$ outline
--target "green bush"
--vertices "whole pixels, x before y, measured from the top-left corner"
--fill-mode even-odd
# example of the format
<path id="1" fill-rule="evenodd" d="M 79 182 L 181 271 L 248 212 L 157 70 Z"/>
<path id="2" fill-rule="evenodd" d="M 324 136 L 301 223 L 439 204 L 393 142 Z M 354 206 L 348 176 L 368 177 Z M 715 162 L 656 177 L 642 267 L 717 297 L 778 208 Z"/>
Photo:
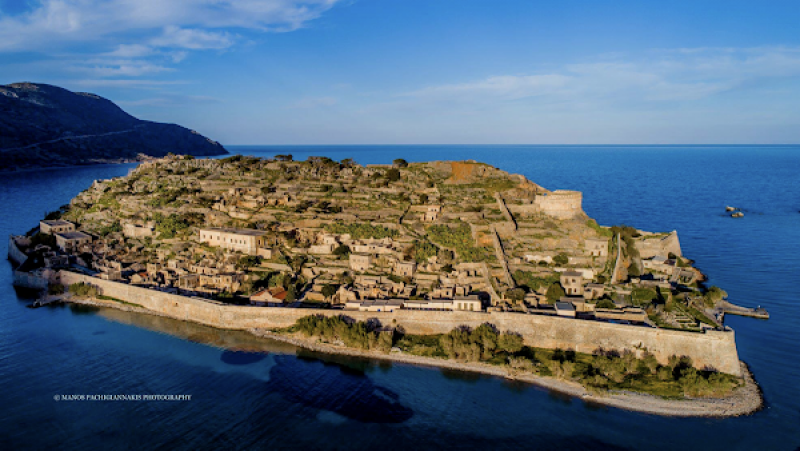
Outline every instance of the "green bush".
<path id="1" fill-rule="evenodd" d="M 428 238 L 435 243 L 448 248 L 454 249 L 460 259 L 465 262 L 476 262 L 485 261 L 489 258 L 485 248 L 479 248 L 474 246 L 474 242 L 469 225 L 461 223 L 458 227 L 449 227 L 445 225 L 435 225 L 428 227 L 427 232 Z"/>
<path id="2" fill-rule="evenodd" d="M 321 315 L 313 315 L 298 319 L 294 327 L 308 337 L 319 337 L 325 341 L 333 341 L 340 340 L 347 346 L 362 349 L 373 349 L 387 352 L 391 349 L 393 342 L 393 334 L 386 332 L 378 333 L 370 329 L 365 321 L 352 322 L 343 316 L 326 317 Z"/>
<path id="3" fill-rule="evenodd" d="M 68 291 L 72 294 L 79 297 L 95 297 L 99 294 L 96 288 L 97 287 L 81 282 L 69 285 Z"/>
<path id="4" fill-rule="evenodd" d="M 613 301 L 612 301 L 608 299 L 602 299 L 596 303 L 596 308 L 612 309 L 616 309 L 617 308 Z"/>
<path id="5" fill-rule="evenodd" d="M 526 287 L 531 291 L 535 291 L 544 286 L 548 286 L 560 280 L 560 276 L 556 273 L 543 277 L 539 277 L 528 271 L 516 270 L 513 274 L 513 278 L 517 285 Z"/>
<path id="6" fill-rule="evenodd" d="M 419 263 L 426 262 L 429 258 L 437 255 L 438 251 L 438 247 L 428 241 L 424 241 L 416 240 L 414 244 L 413 256 L 415 261 Z"/>
<path id="7" fill-rule="evenodd" d="M 366 238 L 380 239 L 398 236 L 397 230 L 387 228 L 383 226 L 378 226 L 366 223 L 345 224 L 337 223 L 333 223 L 324 225 L 325 230 L 331 233 L 340 235 L 344 234 L 348 234 L 354 239 L 368 239 Z"/>
<path id="8" fill-rule="evenodd" d="M 547 300 L 551 302 L 557 301 L 566 295 L 565 291 L 560 283 L 561 282 L 553 282 L 548 289 L 546 295 Z"/>

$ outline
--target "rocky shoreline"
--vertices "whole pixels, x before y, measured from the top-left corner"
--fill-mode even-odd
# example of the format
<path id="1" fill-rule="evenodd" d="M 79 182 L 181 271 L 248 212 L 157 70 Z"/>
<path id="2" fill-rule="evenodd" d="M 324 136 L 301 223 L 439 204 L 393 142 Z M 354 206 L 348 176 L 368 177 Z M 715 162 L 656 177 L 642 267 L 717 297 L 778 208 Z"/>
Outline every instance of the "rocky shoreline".
<path id="1" fill-rule="evenodd" d="M 763 397 L 760 389 L 745 363 L 740 361 L 746 385 L 735 390 L 730 396 L 723 398 L 698 398 L 679 400 L 664 399 L 652 395 L 630 392 L 592 392 L 576 382 L 568 381 L 526 373 L 514 371 L 507 368 L 476 362 L 461 362 L 450 360 L 397 353 L 385 353 L 366 351 L 323 343 L 310 339 L 282 334 L 263 329 L 247 329 L 253 335 L 282 342 L 317 352 L 396 362 L 406 364 L 449 369 L 459 371 L 479 373 L 532 384 L 577 398 L 589 403 L 604 405 L 637 412 L 663 416 L 686 417 L 715 417 L 720 418 L 741 416 L 754 413 L 763 407 Z M 95 299 L 63 298 L 64 302 L 91 306 L 112 308 L 132 312 L 160 316 L 166 316 L 144 308 L 118 302 Z"/>

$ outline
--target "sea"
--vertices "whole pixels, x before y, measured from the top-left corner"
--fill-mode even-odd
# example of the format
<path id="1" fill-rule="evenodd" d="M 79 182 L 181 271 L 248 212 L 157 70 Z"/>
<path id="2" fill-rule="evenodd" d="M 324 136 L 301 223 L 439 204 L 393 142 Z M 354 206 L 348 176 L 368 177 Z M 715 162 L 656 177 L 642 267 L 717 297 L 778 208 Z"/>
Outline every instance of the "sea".
<path id="1" fill-rule="evenodd" d="M 649 231 L 678 231 L 684 253 L 737 305 L 766 307 L 772 318 L 766 320 L 728 316 L 725 323 L 734 329 L 740 357 L 749 365 L 764 394 L 765 408 L 751 415 L 729 419 L 660 417 L 592 404 L 538 387 L 482 375 L 313 353 L 239 332 L 217 330 L 174 320 L 112 310 L 64 306 L 30 309 L 31 294 L 14 290 L 10 263 L 0 260 L 0 450 L 184 449 L 421 450 L 433 449 L 646 450 L 797 450 L 800 445 L 800 146 L 438 146 L 230 146 L 231 153 L 264 157 L 291 153 L 297 161 L 312 156 L 353 159 L 361 164 L 388 163 L 397 158 L 413 161 L 475 159 L 527 178 L 549 189 L 582 190 L 584 211 L 603 225 L 625 224 Z M 97 180 L 125 175 L 136 165 L 120 164 L 0 174 L 0 254 L 7 255 L 7 235 L 27 232 L 49 211 L 55 210 Z M 734 219 L 724 212 L 727 205 L 741 208 L 745 217 Z"/>

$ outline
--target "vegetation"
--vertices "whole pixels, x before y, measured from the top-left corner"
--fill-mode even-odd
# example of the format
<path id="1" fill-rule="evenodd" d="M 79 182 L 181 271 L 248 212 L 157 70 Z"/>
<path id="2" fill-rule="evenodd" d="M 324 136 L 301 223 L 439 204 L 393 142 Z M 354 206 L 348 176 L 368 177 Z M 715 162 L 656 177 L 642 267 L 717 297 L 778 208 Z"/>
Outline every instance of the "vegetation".
<path id="1" fill-rule="evenodd" d="M 578 382 L 591 390 L 627 390 L 647 393 L 667 398 L 722 396 L 727 394 L 740 385 L 740 381 L 734 376 L 709 370 L 696 369 L 689 357 L 672 356 L 666 364 L 659 363 L 653 355 L 646 352 L 639 359 L 632 352 L 616 353 L 598 349 L 592 354 L 578 353 L 568 350 L 535 348 L 524 345 L 520 336 L 509 333 L 501 334 L 490 325 L 486 324 L 472 330 L 460 328 L 443 335 L 406 335 L 400 338 L 395 345 L 408 354 L 432 357 L 448 358 L 471 362 L 483 362 L 507 367 L 511 370 L 530 373 Z"/>
<path id="2" fill-rule="evenodd" d="M 431 243 L 427 241 L 416 240 L 414 243 L 413 254 L 413 259 L 419 263 L 426 262 L 429 258 L 438 255 L 438 247 Z"/>
<path id="3" fill-rule="evenodd" d="M 375 325 L 360 321 L 353 321 L 344 316 L 337 316 L 327 317 L 320 315 L 312 315 L 297 319 L 294 329 L 309 337 L 318 337 L 324 341 L 332 342 L 341 341 L 346 346 L 361 349 L 388 352 L 392 346 L 393 336 L 392 332 L 377 332 Z"/>
<path id="4" fill-rule="evenodd" d="M 161 239 L 167 239 L 174 238 L 178 233 L 187 229 L 191 226 L 189 224 L 185 218 L 176 214 L 170 214 L 168 217 L 159 212 L 153 214 L 153 219 L 155 223 L 155 230 L 159 235 L 157 236 Z"/>
<path id="5" fill-rule="evenodd" d="M 69 285 L 68 290 L 70 294 L 80 297 L 96 297 L 98 294 L 97 288 L 91 285 L 80 282 Z"/>
<path id="6" fill-rule="evenodd" d="M 257 256 L 247 255 L 242 256 L 236 264 L 236 269 L 248 269 L 252 267 L 258 266 L 260 264 L 261 258 Z"/>
<path id="7" fill-rule="evenodd" d="M 588 219 L 586 225 L 596 231 L 600 236 L 607 237 L 612 237 L 615 233 L 610 229 L 602 227 L 593 219 Z"/>
<path id="8" fill-rule="evenodd" d="M 544 277 L 536 276 L 531 272 L 520 270 L 515 270 L 512 276 L 518 286 L 522 287 L 528 291 L 537 291 L 542 287 L 547 287 L 560 280 L 559 274 L 554 273 Z"/>
<path id="9" fill-rule="evenodd" d="M 569 260 L 568 256 L 564 253 L 559 253 L 559 254 L 554 257 L 553 256 L 553 261 L 556 265 L 560 266 L 564 266 L 568 264 Z"/>
<path id="10" fill-rule="evenodd" d="M 469 225 L 463 223 L 456 227 L 449 227 L 445 225 L 435 225 L 428 227 L 427 232 L 428 238 L 435 243 L 448 248 L 454 249 L 461 260 L 468 262 L 477 262 L 487 260 L 488 254 L 484 248 L 479 248 L 474 246 L 474 242 Z"/>
<path id="11" fill-rule="evenodd" d="M 401 177 L 399 169 L 393 168 L 386 171 L 385 176 L 386 180 L 391 181 L 389 182 L 399 181 Z"/>
<path id="12" fill-rule="evenodd" d="M 348 234 L 354 239 L 365 239 L 369 238 L 378 239 L 393 237 L 398 235 L 397 231 L 383 226 L 379 226 L 366 223 L 347 224 L 337 223 L 325 224 L 325 230 L 331 233 L 340 235 L 343 234 Z"/>
<path id="13" fill-rule="evenodd" d="M 613 301 L 612 301 L 608 299 L 600 299 L 596 304 L 596 308 L 612 309 L 616 309 L 617 308 Z"/>
<path id="14" fill-rule="evenodd" d="M 552 303 L 559 300 L 566 295 L 566 293 L 562 286 L 559 282 L 555 282 L 550 285 L 547 291 L 546 296 L 547 300 Z"/>

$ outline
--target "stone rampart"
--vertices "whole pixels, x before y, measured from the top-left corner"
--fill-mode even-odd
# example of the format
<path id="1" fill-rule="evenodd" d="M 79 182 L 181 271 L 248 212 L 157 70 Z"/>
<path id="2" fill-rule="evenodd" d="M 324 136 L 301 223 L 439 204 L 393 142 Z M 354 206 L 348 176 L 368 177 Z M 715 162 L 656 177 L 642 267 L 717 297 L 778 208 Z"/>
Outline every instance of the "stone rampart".
<path id="1" fill-rule="evenodd" d="M 36 272 L 13 271 L 13 285 L 18 287 L 36 290 L 46 290 L 49 284 L 48 277 L 49 270 L 44 270 Z"/>
<path id="2" fill-rule="evenodd" d="M 27 255 L 18 248 L 14 237 L 10 235 L 8 245 L 8 257 L 16 266 L 20 266 L 25 263 L 27 259 Z"/>
<path id="3" fill-rule="evenodd" d="M 635 243 L 636 247 L 639 251 L 641 258 L 645 259 L 653 257 L 658 255 L 666 257 L 671 253 L 682 257 L 681 247 L 676 230 L 667 235 L 662 237 L 645 236 L 636 240 Z"/>
<path id="4" fill-rule="evenodd" d="M 196 322 L 220 328 L 237 329 L 287 327 L 295 323 L 298 318 L 312 314 L 335 315 L 344 314 L 359 320 L 378 318 L 384 325 L 401 325 L 408 333 L 417 334 L 446 333 L 458 326 L 476 327 L 488 321 L 500 330 L 516 332 L 523 336 L 526 344 L 537 347 L 569 349 L 590 354 L 598 348 L 620 351 L 628 350 L 639 353 L 648 350 L 663 364 L 672 355 L 689 355 L 698 367 L 711 367 L 726 373 L 741 375 L 733 331 L 711 331 L 695 333 L 557 317 L 504 312 L 442 312 L 399 310 L 392 312 L 368 312 L 267 307 L 235 306 L 170 294 L 117 282 L 103 280 L 62 270 L 61 284 L 84 282 L 97 286 L 102 294 L 140 305 L 155 312 L 177 319 Z"/>
<path id="5" fill-rule="evenodd" d="M 577 191 L 556 190 L 545 195 L 537 195 L 534 200 L 534 205 L 538 206 L 541 212 L 559 219 L 570 219 L 578 216 L 582 214 L 582 193 Z"/>

